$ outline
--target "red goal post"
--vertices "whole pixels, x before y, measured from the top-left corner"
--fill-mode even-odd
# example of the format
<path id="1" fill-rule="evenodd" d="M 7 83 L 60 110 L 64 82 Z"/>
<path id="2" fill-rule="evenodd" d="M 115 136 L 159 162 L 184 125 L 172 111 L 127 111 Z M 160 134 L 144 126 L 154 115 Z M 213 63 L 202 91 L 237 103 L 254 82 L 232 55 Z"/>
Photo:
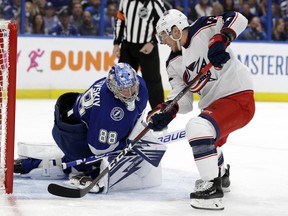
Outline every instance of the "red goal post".
<path id="1" fill-rule="evenodd" d="M 14 158 L 14 147 L 15 125 L 15 115 L 16 93 L 16 78 L 17 56 L 17 39 L 18 29 L 16 21 L 0 21 L 0 143 L 0 192 L 13 193 L 13 180 Z"/>

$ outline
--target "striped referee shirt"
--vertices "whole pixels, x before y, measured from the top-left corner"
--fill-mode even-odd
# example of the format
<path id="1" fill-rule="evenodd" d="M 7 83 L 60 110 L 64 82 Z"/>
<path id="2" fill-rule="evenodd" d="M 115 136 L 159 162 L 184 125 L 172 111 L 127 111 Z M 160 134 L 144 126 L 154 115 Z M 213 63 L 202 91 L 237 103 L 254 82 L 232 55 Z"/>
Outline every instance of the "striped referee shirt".
<path id="1" fill-rule="evenodd" d="M 121 0 L 119 5 L 119 9 L 117 15 L 117 20 L 115 24 L 114 35 L 114 44 L 121 44 L 121 40 L 125 40 L 129 42 L 138 44 L 150 42 L 157 43 L 156 34 L 155 36 L 156 31 L 155 27 L 159 18 L 164 14 L 165 8 L 162 0 Z"/>

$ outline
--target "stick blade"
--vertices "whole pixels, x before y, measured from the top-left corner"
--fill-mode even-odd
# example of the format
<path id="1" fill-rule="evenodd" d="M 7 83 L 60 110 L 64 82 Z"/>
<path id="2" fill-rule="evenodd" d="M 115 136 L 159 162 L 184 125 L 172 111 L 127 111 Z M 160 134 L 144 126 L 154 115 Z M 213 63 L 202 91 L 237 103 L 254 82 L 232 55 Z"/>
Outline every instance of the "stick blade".
<path id="1" fill-rule="evenodd" d="M 80 198 L 84 196 L 85 196 L 86 193 L 82 193 L 82 190 L 81 190 L 77 188 L 71 188 L 62 186 L 57 184 L 52 183 L 48 185 L 48 192 L 51 194 L 62 197 L 73 198 Z"/>

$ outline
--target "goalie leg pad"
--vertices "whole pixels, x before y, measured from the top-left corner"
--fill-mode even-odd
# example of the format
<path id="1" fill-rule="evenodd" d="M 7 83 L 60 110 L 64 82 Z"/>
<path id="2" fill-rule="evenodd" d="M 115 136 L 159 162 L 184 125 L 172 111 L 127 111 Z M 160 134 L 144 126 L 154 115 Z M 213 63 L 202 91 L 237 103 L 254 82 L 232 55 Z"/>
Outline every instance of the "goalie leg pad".
<path id="1" fill-rule="evenodd" d="M 109 191 L 115 191 L 128 190 L 141 189 L 153 187 L 161 185 L 162 179 L 162 169 L 160 164 L 156 167 L 152 165 L 145 160 L 140 156 L 136 154 L 129 154 L 124 157 L 110 172 L 109 185 Z"/>
<path id="2" fill-rule="evenodd" d="M 39 159 L 56 158 L 61 158 L 63 157 L 63 153 L 55 143 L 32 143 L 22 142 L 18 142 L 17 145 L 18 152 L 17 152 L 20 157 L 24 157 L 31 158 Z"/>
<path id="3" fill-rule="evenodd" d="M 26 168 L 24 170 L 30 170 L 26 172 L 20 172 L 20 177 L 29 178 L 40 180 L 52 179 L 54 180 L 66 178 L 67 176 L 63 171 L 61 167 L 61 158 L 60 160 L 50 159 L 41 159 L 43 160 L 38 159 L 24 158 L 22 159 L 18 159 L 16 165 L 14 161 L 14 167 L 17 166 L 17 165 L 24 166 L 24 167 L 20 169 Z M 14 173 L 18 173 L 16 169 L 14 169 Z M 33 163 L 29 162 L 33 160 Z M 18 165 L 17 163 L 21 162 Z"/>
<path id="4" fill-rule="evenodd" d="M 32 143 L 18 142 L 18 154 L 20 157 L 20 159 L 14 161 L 14 167 L 22 166 L 24 173 L 20 172 L 22 177 L 29 177 L 33 179 L 62 179 L 66 177 L 61 167 L 61 159 L 63 155 L 62 151 L 58 147 L 55 143 Z M 17 173 L 17 169 L 14 168 L 14 172 Z"/>
<path id="5" fill-rule="evenodd" d="M 141 139 L 137 145 L 133 149 L 133 150 L 137 149 L 143 153 L 149 158 L 144 159 L 143 155 L 139 155 L 132 152 L 129 153 L 120 160 L 114 168 L 110 171 L 109 182 L 109 191 L 115 191 L 136 189 L 140 189 L 153 187 L 161 185 L 162 181 L 162 169 L 160 161 L 163 156 L 165 152 L 167 147 L 160 142 L 154 134 L 150 130 Z M 133 140 L 145 127 L 142 123 L 141 118 L 140 118 L 129 136 L 128 140 Z M 109 158 L 110 162 L 113 158 Z"/>

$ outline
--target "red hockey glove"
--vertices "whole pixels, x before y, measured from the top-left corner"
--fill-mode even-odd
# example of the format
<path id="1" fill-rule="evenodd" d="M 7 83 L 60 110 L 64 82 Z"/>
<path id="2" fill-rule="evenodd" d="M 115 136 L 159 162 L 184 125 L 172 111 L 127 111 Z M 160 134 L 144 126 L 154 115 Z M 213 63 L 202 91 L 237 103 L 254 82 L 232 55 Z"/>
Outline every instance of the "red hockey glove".
<path id="1" fill-rule="evenodd" d="M 220 70 L 223 66 L 230 58 L 230 57 L 229 53 L 225 51 L 227 46 L 230 44 L 229 38 L 223 34 L 216 34 L 209 40 L 209 44 L 208 49 L 209 47 L 208 54 L 208 58 L 211 63 L 215 68 L 216 69 Z"/>
<path id="2" fill-rule="evenodd" d="M 147 119 L 148 125 L 149 128 L 155 131 L 161 131 L 166 128 L 169 123 L 175 118 L 177 113 L 179 109 L 179 107 L 177 103 L 169 110 L 167 112 L 163 113 L 162 112 L 165 108 L 171 101 L 167 101 L 157 105 L 157 107 L 152 110 L 148 113 Z"/>

